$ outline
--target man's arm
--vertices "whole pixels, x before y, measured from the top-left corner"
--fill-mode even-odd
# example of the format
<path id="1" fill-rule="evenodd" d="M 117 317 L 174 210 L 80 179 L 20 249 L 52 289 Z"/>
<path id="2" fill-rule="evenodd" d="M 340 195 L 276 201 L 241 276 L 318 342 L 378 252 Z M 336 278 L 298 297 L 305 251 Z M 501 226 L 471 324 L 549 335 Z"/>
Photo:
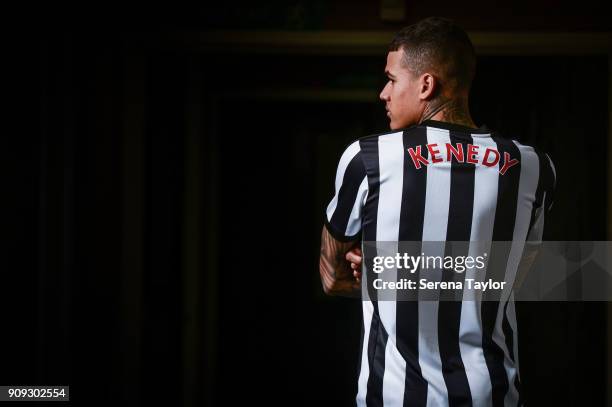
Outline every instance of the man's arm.
<path id="1" fill-rule="evenodd" d="M 524 248 L 523 254 L 520 260 L 517 268 L 517 272 L 514 283 L 513 287 L 516 291 L 520 289 L 538 254 L 541 246 L 541 242 L 534 242 L 526 241 Z"/>
<path id="2" fill-rule="evenodd" d="M 535 211 L 535 217 L 529 231 L 518 267 L 514 285 L 514 289 L 518 290 L 522 285 L 538 254 L 542 246 L 542 241 L 544 229 L 544 222 L 545 218 L 552 208 L 553 202 L 553 198 L 556 186 L 556 174 L 555 167 L 549 155 L 538 153 L 541 171 L 539 183 L 543 185 L 542 189 L 543 194 L 536 197 L 540 201 L 539 206 Z"/>
<path id="3" fill-rule="evenodd" d="M 342 242 L 337 240 L 330 234 L 325 226 L 323 226 L 321 240 L 321 246 L 319 268 L 321 280 L 324 292 L 328 295 L 332 295 L 345 296 L 353 298 L 360 298 L 361 294 L 360 281 L 354 277 L 350 264 L 345 257 L 349 251 L 359 245 L 360 241 Z"/>

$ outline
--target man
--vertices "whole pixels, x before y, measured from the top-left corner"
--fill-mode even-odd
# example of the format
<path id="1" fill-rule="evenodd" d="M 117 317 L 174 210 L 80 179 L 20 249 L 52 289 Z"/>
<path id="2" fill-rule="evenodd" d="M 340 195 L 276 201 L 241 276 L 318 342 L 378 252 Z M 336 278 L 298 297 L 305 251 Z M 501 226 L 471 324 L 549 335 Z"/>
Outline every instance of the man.
<path id="1" fill-rule="evenodd" d="M 545 213 L 551 208 L 555 177 L 554 168 L 549 157 L 533 148 L 499 136 L 485 128 L 475 126 L 468 109 L 468 96 L 475 69 L 476 54 L 466 33 L 446 18 L 429 18 L 401 30 L 390 44 L 385 71 L 388 81 L 380 94 L 390 120 L 390 132 L 361 138 L 348 146 L 340 158 L 335 181 L 335 195 L 327 207 L 321 242 L 320 273 L 324 291 L 328 294 L 360 297 L 363 288 L 363 325 L 357 404 L 371 406 L 515 406 L 521 404 L 515 308 L 512 289 L 516 279 L 517 266 L 527 241 L 541 240 Z M 472 297 L 465 289 L 458 301 L 380 301 L 368 278 L 367 260 L 363 282 L 361 270 L 363 242 L 454 242 L 467 242 L 469 252 L 490 251 L 492 256 L 486 269 L 486 277 L 496 277 L 509 284 L 495 297 Z M 508 250 L 496 250 L 490 242 L 510 242 Z M 452 270 L 441 270 L 439 280 L 453 279 Z M 479 277 L 472 269 L 458 278 Z M 480 247 L 474 242 L 488 242 L 490 246 Z"/>

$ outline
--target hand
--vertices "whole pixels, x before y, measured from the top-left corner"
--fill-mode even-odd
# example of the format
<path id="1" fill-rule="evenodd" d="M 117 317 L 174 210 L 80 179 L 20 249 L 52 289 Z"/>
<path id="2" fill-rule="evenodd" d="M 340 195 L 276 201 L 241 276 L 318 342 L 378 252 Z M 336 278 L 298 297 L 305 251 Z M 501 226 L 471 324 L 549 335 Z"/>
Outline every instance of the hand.
<path id="1" fill-rule="evenodd" d="M 361 274 L 362 252 L 359 247 L 355 247 L 345 254 L 345 259 L 351 263 L 351 269 L 353 269 L 353 275 L 357 281 L 357 282 L 361 283 L 361 278 L 362 272 Z"/>

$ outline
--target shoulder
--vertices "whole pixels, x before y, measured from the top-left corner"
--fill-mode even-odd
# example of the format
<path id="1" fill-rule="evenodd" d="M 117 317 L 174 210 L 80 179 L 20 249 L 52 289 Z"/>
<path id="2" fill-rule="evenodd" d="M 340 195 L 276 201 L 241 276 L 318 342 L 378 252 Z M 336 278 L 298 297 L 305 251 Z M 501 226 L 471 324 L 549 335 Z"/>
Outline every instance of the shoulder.
<path id="1" fill-rule="evenodd" d="M 336 178 L 336 184 L 341 183 L 348 178 L 353 179 L 361 179 L 366 176 L 365 166 L 364 165 L 361 148 L 359 140 L 354 140 L 344 147 L 338 163 Z"/>
<path id="2" fill-rule="evenodd" d="M 347 145 L 343 148 L 342 153 L 340 159 L 340 165 L 348 165 L 348 163 L 356 158 L 360 158 L 361 152 L 361 148 L 360 143 L 358 138 L 357 140 L 353 140 Z"/>
<path id="3" fill-rule="evenodd" d="M 544 162 L 549 161 L 552 165 L 552 160 L 549 154 L 539 147 L 531 143 L 522 142 L 515 138 L 507 137 L 493 130 L 491 133 L 492 138 L 498 143 L 502 142 L 506 143 L 510 143 L 514 144 L 521 154 L 528 154 L 530 153 L 537 157 Z"/>
<path id="4" fill-rule="evenodd" d="M 418 131 L 422 131 L 428 127 L 424 125 L 413 125 L 408 127 L 376 133 L 370 134 L 357 139 L 357 141 L 365 142 L 369 142 L 376 141 L 381 137 L 390 136 L 408 133 Z"/>
<path id="5" fill-rule="evenodd" d="M 530 159 L 539 166 L 540 174 L 545 182 L 554 185 L 556 184 L 556 169 L 551 154 L 545 151 L 541 148 L 531 144 L 526 143 L 522 143 L 514 139 L 512 141 L 520 151 L 523 161 L 529 159 Z"/>
<path id="6" fill-rule="evenodd" d="M 409 133 L 420 131 L 423 131 L 427 127 L 415 125 L 406 128 L 384 131 L 386 132 L 373 133 L 363 136 L 355 140 L 349 145 L 348 149 L 359 149 L 360 154 L 370 155 L 374 154 L 375 156 L 378 151 L 378 146 L 379 142 L 385 142 L 397 139 L 401 141 L 403 137 Z"/>
<path id="7" fill-rule="evenodd" d="M 414 126 L 377 133 L 372 133 L 350 141 L 343 149 L 340 161 L 345 162 L 349 161 L 356 157 L 362 158 L 364 154 L 370 153 L 376 150 L 376 146 L 381 139 L 384 139 L 396 137 L 403 137 L 403 134 L 421 131 L 425 130 L 428 127 L 420 125 L 414 125 Z"/>
<path id="8" fill-rule="evenodd" d="M 553 161 L 550 154 L 541 148 L 531 144 L 523 143 L 513 139 L 512 142 L 522 151 L 528 151 L 532 152 L 541 160 L 543 165 L 548 165 L 554 169 Z"/>

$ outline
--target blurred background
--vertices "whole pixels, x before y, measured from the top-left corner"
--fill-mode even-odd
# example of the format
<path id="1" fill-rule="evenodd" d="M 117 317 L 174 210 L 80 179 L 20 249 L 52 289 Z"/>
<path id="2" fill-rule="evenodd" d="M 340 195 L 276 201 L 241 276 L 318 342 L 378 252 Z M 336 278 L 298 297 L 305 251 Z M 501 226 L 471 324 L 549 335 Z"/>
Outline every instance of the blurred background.
<path id="1" fill-rule="evenodd" d="M 318 257 L 323 211 L 332 196 L 336 164 L 345 146 L 358 137 L 389 130 L 379 92 L 385 84 L 386 46 L 399 28 L 434 14 L 451 18 L 469 32 L 479 57 L 470 103 L 474 121 L 508 137 L 539 146 L 551 155 L 559 175 L 555 204 L 544 235 L 546 240 L 611 240 L 611 80 L 612 24 L 602 5 L 592 0 L 562 7 L 549 1 L 492 3 L 479 0 L 471 2 L 303 0 L 257 2 L 237 1 L 188 7 L 170 6 L 47 6 L 27 13 L 27 21 L 8 35 L 4 63 L 12 72 L 5 77 L 9 104 L 0 149 L 4 155 L 3 228 L 7 233 L 2 301 L 4 355 L 1 364 L 1 385 L 70 385 L 72 403 L 88 405 L 143 405 L 220 406 L 259 402 L 269 405 L 353 406 L 356 389 L 361 319 L 361 301 L 324 296 L 318 278 Z M 612 317 L 608 303 L 519 303 L 518 310 L 520 365 L 527 405 L 612 405 Z"/>

